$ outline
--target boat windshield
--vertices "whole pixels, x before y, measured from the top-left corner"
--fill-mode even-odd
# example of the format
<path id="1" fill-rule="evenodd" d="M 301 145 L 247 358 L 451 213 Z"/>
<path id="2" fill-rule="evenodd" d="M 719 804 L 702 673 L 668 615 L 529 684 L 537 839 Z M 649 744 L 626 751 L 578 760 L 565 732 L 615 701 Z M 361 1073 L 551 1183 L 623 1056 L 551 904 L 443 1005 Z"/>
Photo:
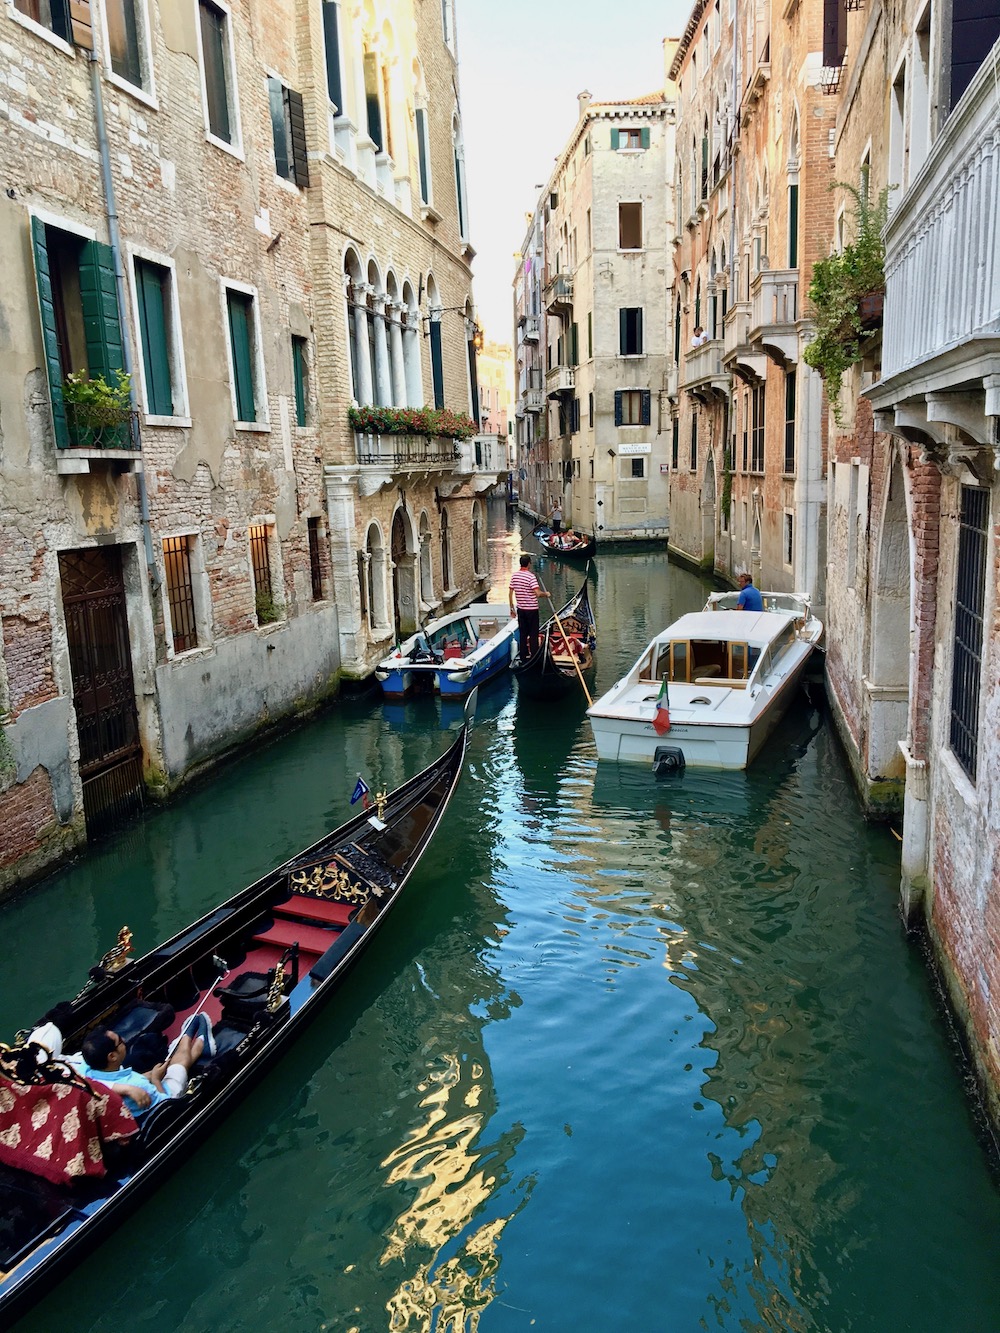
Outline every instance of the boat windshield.
<path id="1" fill-rule="evenodd" d="M 747 681 L 759 656 L 759 649 L 748 645 L 745 641 L 683 639 L 654 644 L 640 671 L 640 680 L 656 683 L 666 677 L 669 682 L 686 683 L 710 683 L 715 679 L 721 681 Z"/>

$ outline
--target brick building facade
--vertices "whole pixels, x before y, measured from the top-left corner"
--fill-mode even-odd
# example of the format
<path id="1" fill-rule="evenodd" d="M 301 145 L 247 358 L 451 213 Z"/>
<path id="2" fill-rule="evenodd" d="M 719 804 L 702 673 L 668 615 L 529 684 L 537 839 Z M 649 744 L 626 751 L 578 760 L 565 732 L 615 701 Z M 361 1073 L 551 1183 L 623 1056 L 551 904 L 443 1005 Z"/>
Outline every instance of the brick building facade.
<path id="1" fill-rule="evenodd" d="M 0 301 L 7 350 L 0 379 L 0 886 L 34 873 L 138 802 L 144 789 L 165 790 L 271 721 L 330 697 L 344 676 L 364 677 L 395 637 L 433 609 L 476 594 L 485 574 L 480 493 L 497 477 L 476 464 L 475 442 L 356 434 L 347 419 L 351 403 L 472 410 L 476 392 L 473 310 L 453 6 L 440 11 L 405 0 L 360 8 L 332 3 L 187 3 L 5 0 L 0 9 L 2 83 L 0 245 L 6 279 Z M 132 389 L 95 407 L 74 400 L 129 373 Z"/>
<path id="2" fill-rule="evenodd" d="M 871 5 L 831 25 L 824 61 L 842 90 L 834 145 L 836 177 L 874 200 L 888 187 L 884 317 L 861 344 L 861 359 L 846 376 L 829 436 L 828 686 L 835 717 L 867 808 L 902 813 L 902 900 L 905 917 L 924 922 L 996 1117 L 1000 1120 L 1000 954 L 997 947 L 1000 892 L 1000 619 L 1000 265 L 996 204 L 997 120 L 995 73 L 1000 56 L 1000 5 L 910 0 L 899 6 Z M 853 240 L 851 193 L 838 188 L 829 244 L 837 250 Z"/>

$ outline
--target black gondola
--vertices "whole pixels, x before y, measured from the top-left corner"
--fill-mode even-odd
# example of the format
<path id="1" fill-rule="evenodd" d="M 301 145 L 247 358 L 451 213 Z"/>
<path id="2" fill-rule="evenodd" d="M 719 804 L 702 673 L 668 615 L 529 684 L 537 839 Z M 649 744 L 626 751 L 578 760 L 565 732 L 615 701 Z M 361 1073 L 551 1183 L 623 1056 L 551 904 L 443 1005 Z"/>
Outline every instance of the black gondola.
<path id="1" fill-rule="evenodd" d="M 574 665 L 574 656 L 583 672 L 591 666 L 596 645 L 596 623 L 589 599 L 588 582 L 586 578 L 580 591 L 558 611 L 558 623 L 554 614 L 541 628 L 536 653 L 524 661 L 516 659 L 511 669 L 518 682 L 519 690 L 531 697 L 543 700 L 555 700 L 568 694 L 580 686 L 580 677 Z"/>
<path id="2" fill-rule="evenodd" d="M 50 1288 L 54 1273 L 77 1262 L 94 1242 L 152 1190 L 167 1170 L 245 1094 L 250 1083 L 284 1051 L 366 948 L 404 888 L 444 814 L 462 771 L 469 730 L 467 722 L 450 748 L 421 773 L 216 908 L 146 956 L 129 961 L 130 936 L 126 928 L 74 1001 L 58 1007 L 63 1057 L 77 1051 L 85 1034 L 98 1023 L 133 1041 L 147 1023 L 172 1038 L 192 1012 L 206 1012 L 212 1021 L 216 1052 L 195 1064 L 187 1094 L 152 1107 L 124 1144 L 112 1144 L 92 1169 L 106 1173 L 60 1185 L 11 1163 L 9 1152 L 0 1166 L 0 1324 L 8 1327 L 14 1315 Z M 0 1112 L 24 1104 L 22 1148 L 40 1099 L 46 1096 L 59 1111 L 71 1096 L 94 1108 L 94 1091 L 69 1065 L 20 1034 L 17 1046 L 0 1048 Z M 132 1130 L 131 1121 L 112 1097 L 113 1112 Z M 80 1173 L 76 1158 L 68 1166 Z"/>
<path id="3" fill-rule="evenodd" d="M 565 537 L 564 533 L 554 533 L 552 529 L 545 525 L 537 525 L 533 531 L 533 535 L 546 553 L 567 560 L 588 560 L 595 554 L 597 546 L 595 537 L 577 533 L 578 544 L 566 547 L 561 544 Z"/>

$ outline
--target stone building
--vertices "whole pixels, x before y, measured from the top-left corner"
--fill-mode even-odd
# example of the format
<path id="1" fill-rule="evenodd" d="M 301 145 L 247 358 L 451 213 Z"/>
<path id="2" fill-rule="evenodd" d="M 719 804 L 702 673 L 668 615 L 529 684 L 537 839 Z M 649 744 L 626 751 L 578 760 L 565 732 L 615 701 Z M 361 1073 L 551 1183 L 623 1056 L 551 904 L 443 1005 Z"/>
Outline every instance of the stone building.
<path id="1" fill-rule="evenodd" d="M 480 493 L 494 478 L 475 463 L 475 440 L 355 434 L 347 418 L 351 402 L 420 407 L 429 402 L 468 414 L 476 400 L 469 239 L 453 11 L 405 1 L 360 5 L 196 1 L 183 5 L 145 0 L 7 0 L 0 9 L 0 247 L 6 275 L 0 305 L 5 351 L 0 378 L 0 886 L 37 872 L 86 836 L 134 808 L 145 789 L 165 790 L 271 721 L 326 699 L 344 676 L 364 677 L 392 639 L 432 608 L 475 594 L 486 571 Z"/>
<path id="2" fill-rule="evenodd" d="M 780 12 L 731 0 L 697 0 L 668 74 L 678 87 L 678 109 L 674 233 L 675 301 L 672 317 L 673 350 L 678 369 L 672 430 L 670 492 L 671 548 L 688 562 L 730 576 L 748 569 L 760 586 L 806 593 L 822 608 L 825 551 L 825 441 L 821 379 L 801 358 L 812 333 L 805 298 L 813 261 L 826 247 L 833 166 L 828 149 L 838 101 L 821 83 L 823 0 L 802 0 Z"/>
<path id="3" fill-rule="evenodd" d="M 513 353 L 510 345 L 486 340 L 478 357 L 479 411 L 479 426 L 484 445 L 489 449 L 491 465 L 509 470 L 511 462 L 508 452 L 508 441 L 513 421 Z"/>
<path id="4" fill-rule="evenodd" d="M 924 921 L 997 1117 L 1000 1113 L 1000 957 L 997 946 L 1000 899 L 1000 479 L 1000 230 L 997 219 L 998 118 L 996 80 L 1000 59 L 1000 5 L 962 0 L 909 0 L 893 7 L 877 2 L 831 23 L 824 64 L 842 87 L 834 147 L 836 177 L 875 199 L 889 186 L 883 323 L 871 329 L 844 384 L 829 440 L 828 682 L 833 711 L 868 809 L 903 811 L 902 888 L 905 914 Z M 851 196 L 841 189 L 828 244 L 838 249 L 853 241 Z"/>
<path id="5" fill-rule="evenodd" d="M 544 386 L 545 347 L 543 340 L 542 296 L 544 284 L 545 256 L 544 207 L 540 204 L 533 213 L 527 216 L 527 230 L 519 258 L 513 286 L 514 298 L 515 407 L 514 440 L 516 450 L 517 488 L 522 509 L 536 516 L 547 515 L 555 481 L 549 449 L 548 424 Z"/>
<path id="6" fill-rule="evenodd" d="M 580 94 L 578 121 L 538 202 L 515 285 L 522 422 L 535 440 L 522 440 L 521 465 L 528 475 L 527 505 L 543 515 L 560 499 L 566 523 L 595 534 L 603 543 L 662 538 L 667 534 L 667 491 L 664 411 L 668 361 L 667 332 L 671 277 L 666 241 L 667 198 L 673 174 L 673 104 L 663 91 L 617 102 L 594 103 L 588 93 Z M 525 349 L 533 346 L 536 319 L 540 359 Z M 548 443 L 546 458 L 533 445 L 539 437 Z M 532 416 L 546 417 L 536 428 Z"/>

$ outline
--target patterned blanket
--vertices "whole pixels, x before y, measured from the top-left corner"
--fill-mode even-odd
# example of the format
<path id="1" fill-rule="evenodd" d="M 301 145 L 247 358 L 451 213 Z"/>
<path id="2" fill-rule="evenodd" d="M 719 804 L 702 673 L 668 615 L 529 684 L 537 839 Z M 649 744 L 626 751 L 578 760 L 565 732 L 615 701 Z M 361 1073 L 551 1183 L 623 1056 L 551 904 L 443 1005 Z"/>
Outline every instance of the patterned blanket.
<path id="1" fill-rule="evenodd" d="M 139 1128 L 118 1094 L 85 1083 L 24 1084 L 0 1075 L 0 1162 L 36 1174 L 60 1185 L 87 1177 L 102 1177 L 106 1173 L 102 1147 L 109 1142 L 126 1140 Z"/>

